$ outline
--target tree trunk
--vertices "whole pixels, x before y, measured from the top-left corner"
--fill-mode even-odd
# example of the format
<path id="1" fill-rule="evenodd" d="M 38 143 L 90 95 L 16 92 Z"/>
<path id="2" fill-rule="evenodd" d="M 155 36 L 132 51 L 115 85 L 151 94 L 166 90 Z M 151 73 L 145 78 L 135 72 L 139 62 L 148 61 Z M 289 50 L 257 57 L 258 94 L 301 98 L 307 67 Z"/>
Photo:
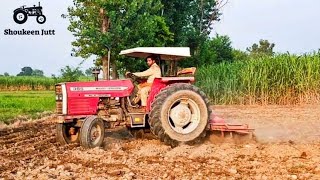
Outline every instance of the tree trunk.
<path id="1" fill-rule="evenodd" d="M 100 8 L 100 10 L 99 14 L 102 20 L 101 28 L 101 32 L 106 34 L 109 29 L 110 24 L 109 17 L 108 18 L 105 14 L 105 10 L 102 8 Z M 107 66 L 109 66 L 108 61 L 108 56 L 107 54 L 102 56 L 102 65 L 103 75 L 103 79 L 107 79 L 111 78 L 107 76 L 109 76 L 109 69 L 111 68 Z"/>
<path id="2" fill-rule="evenodd" d="M 112 75 L 112 79 L 118 79 L 119 77 L 118 76 L 116 63 L 113 61 L 112 65 L 111 63 L 112 70 L 112 74 L 110 75 Z"/>
<path id="3" fill-rule="evenodd" d="M 106 80 L 108 75 L 108 60 L 106 59 L 108 59 L 107 55 L 103 55 L 105 56 L 102 56 L 102 67 L 103 75 L 103 79 Z"/>

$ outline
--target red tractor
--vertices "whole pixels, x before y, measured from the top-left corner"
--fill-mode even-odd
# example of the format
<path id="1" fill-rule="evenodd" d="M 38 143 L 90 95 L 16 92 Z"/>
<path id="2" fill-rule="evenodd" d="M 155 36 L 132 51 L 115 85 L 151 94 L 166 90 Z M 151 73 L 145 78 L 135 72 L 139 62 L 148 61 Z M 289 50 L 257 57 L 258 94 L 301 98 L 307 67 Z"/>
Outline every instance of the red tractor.
<path id="1" fill-rule="evenodd" d="M 176 146 L 182 143 L 191 144 L 200 142 L 205 137 L 209 129 L 218 130 L 222 132 L 227 131 L 226 124 L 218 122 L 216 126 L 210 124 L 211 112 L 208 99 L 203 91 L 194 85 L 195 79 L 193 76 L 183 77 L 176 76 L 177 72 L 174 68 L 176 65 L 176 61 L 190 56 L 190 49 L 181 47 L 177 48 L 161 47 L 153 48 L 137 48 L 121 51 L 121 55 L 144 58 L 152 54 L 157 54 L 160 59 L 157 63 L 160 67 L 164 67 L 165 63 L 164 60 L 168 61 L 172 70 L 170 75 L 165 76 L 164 68 L 162 68 L 162 77 L 154 80 L 148 97 L 146 109 L 142 111 L 135 105 L 132 104 L 132 98 L 135 94 L 135 86 L 133 80 L 137 77 L 131 77 L 131 79 L 106 80 L 87 82 L 78 82 L 60 83 L 55 86 L 56 100 L 56 111 L 58 115 L 58 123 L 56 127 L 57 133 L 57 141 L 64 144 L 79 142 L 81 146 L 88 148 L 92 148 L 102 145 L 105 134 L 105 129 L 126 126 L 131 133 L 142 131 L 149 130 L 158 138 L 167 145 Z M 187 73 L 194 74 L 194 69 L 191 71 L 180 71 Z"/>

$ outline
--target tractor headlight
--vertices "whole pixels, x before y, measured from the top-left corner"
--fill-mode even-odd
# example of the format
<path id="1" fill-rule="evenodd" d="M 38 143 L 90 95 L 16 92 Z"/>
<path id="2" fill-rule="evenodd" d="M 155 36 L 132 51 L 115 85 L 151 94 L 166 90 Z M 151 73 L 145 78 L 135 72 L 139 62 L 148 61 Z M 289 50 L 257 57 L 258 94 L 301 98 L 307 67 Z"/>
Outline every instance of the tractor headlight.
<path id="1" fill-rule="evenodd" d="M 62 101 L 62 95 L 56 95 L 56 101 Z"/>

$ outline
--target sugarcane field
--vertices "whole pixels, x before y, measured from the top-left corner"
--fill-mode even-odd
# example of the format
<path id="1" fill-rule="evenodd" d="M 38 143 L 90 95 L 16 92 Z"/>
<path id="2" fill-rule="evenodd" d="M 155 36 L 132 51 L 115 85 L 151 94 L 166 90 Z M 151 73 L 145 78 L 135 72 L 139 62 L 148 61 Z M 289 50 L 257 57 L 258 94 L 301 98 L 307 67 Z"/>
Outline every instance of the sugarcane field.
<path id="1" fill-rule="evenodd" d="M 132 0 L 128 1 L 68 0 L 64 2 L 46 1 L 34 2 L 27 0 L 23 3 L 15 1 L 2 2 L 3 9 L 9 9 L 0 13 L 5 23 L 0 23 L 0 45 L 2 62 L 0 66 L 0 180 L 15 179 L 152 179 L 160 180 L 173 179 L 235 179 L 249 179 L 258 180 L 279 179 L 298 180 L 320 179 L 320 64 L 319 25 L 313 22 L 320 18 L 319 8 L 320 2 L 308 1 L 301 3 L 269 0 L 236 2 L 231 0 L 190 0 Z"/>

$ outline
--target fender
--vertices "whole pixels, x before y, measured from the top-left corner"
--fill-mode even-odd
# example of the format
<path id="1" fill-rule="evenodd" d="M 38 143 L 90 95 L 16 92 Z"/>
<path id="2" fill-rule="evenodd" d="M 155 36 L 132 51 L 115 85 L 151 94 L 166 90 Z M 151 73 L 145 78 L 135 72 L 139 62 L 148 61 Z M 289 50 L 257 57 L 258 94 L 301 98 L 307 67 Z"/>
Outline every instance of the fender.
<path id="1" fill-rule="evenodd" d="M 13 11 L 14 12 L 15 12 L 19 10 L 25 11 L 26 13 L 25 9 L 21 8 L 18 8 Z"/>
<path id="2" fill-rule="evenodd" d="M 161 90 L 162 89 L 171 84 L 176 83 L 191 83 L 191 84 L 195 82 L 195 78 L 193 77 L 163 77 L 159 78 L 155 78 L 153 84 L 152 84 L 150 92 L 147 100 L 147 104 L 146 111 L 147 113 L 151 111 L 151 105 L 154 100 L 155 97 Z"/>

